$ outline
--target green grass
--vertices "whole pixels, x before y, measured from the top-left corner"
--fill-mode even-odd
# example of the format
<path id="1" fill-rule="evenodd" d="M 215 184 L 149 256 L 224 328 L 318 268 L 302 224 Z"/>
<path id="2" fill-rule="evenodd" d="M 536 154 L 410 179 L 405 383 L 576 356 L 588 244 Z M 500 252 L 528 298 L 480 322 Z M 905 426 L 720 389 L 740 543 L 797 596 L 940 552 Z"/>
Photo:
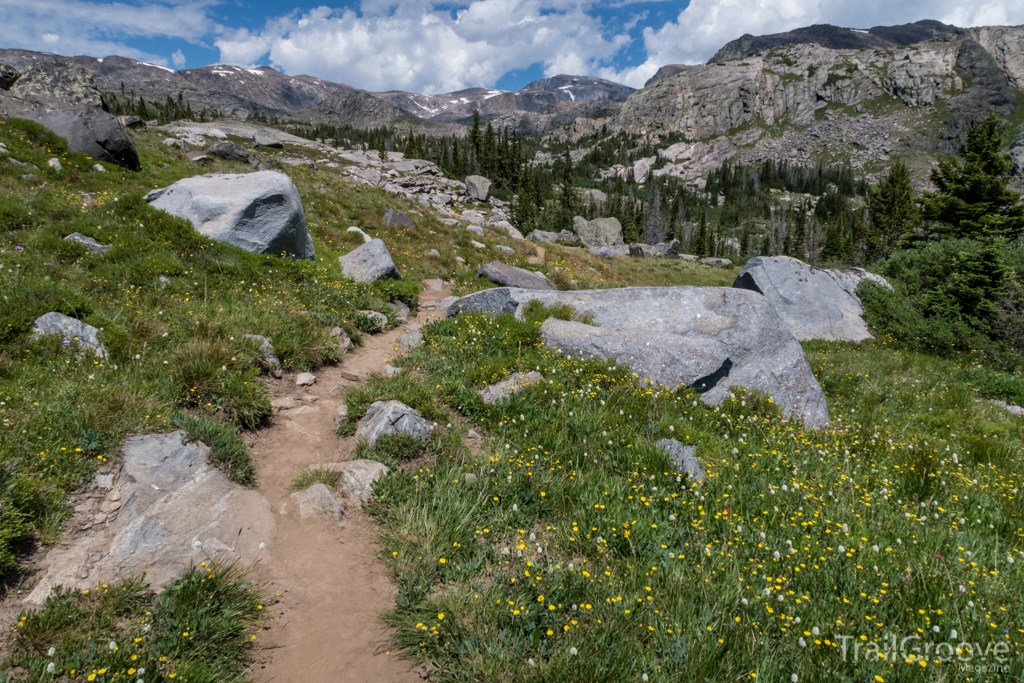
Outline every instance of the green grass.
<path id="1" fill-rule="evenodd" d="M 159 596 L 148 589 L 144 580 L 138 577 L 84 591 L 56 590 L 42 609 L 22 613 L 12 633 L 13 651 L 0 664 L 0 682 L 13 681 L 186 681 L 193 683 L 222 683 L 245 680 L 253 641 L 257 640 L 262 607 L 259 591 L 233 570 L 203 564 L 171 583 Z"/>
<path id="2" fill-rule="evenodd" d="M 1021 468 L 1024 423 L 987 401 L 993 388 L 1016 395 L 1024 386 L 1020 377 L 974 367 L 967 359 L 943 359 L 893 349 L 881 344 L 808 344 L 809 359 L 828 397 L 833 426 L 814 433 L 782 418 L 770 400 L 738 389 L 718 409 L 703 405 L 694 394 L 638 384 L 628 372 L 599 361 L 571 360 L 540 348 L 536 322 L 470 314 L 424 326 L 425 345 L 406 358 L 406 367 L 487 436 L 478 458 L 461 452 L 409 471 L 393 471 L 377 483 L 372 511 L 381 523 L 382 556 L 400 587 L 395 609 L 387 617 L 408 657 L 430 663 L 438 681 L 670 681 L 797 680 L 980 680 L 953 662 L 842 659 L 841 635 L 880 643 L 892 635 L 947 640 L 955 628 L 959 640 L 1005 644 L 1014 671 L 1020 671 L 1024 624 Z M 474 390 L 514 371 L 539 369 L 548 379 L 493 407 L 482 404 Z M 700 485 L 688 482 L 652 444 L 665 436 L 695 445 L 709 478 Z"/>
<path id="3" fill-rule="evenodd" d="M 196 415 L 191 415 L 183 411 L 176 411 L 172 416 L 170 422 L 173 426 L 184 430 L 189 440 L 202 442 L 210 448 L 208 460 L 225 471 L 229 479 L 243 485 L 252 486 L 256 485 L 256 471 L 245 443 L 232 425 L 212 418 Z"/>
<path id="4" fill-rule="evenodd" d="M 316 484 L 321 483 L 326 485 L 332 489 L 336 486 L 340 478 L 340 472 L 330 469 L 322 467 L 311 466 L 301 472 L 292 482 L 292 489 L 296 491 L 304 490 Z"/>

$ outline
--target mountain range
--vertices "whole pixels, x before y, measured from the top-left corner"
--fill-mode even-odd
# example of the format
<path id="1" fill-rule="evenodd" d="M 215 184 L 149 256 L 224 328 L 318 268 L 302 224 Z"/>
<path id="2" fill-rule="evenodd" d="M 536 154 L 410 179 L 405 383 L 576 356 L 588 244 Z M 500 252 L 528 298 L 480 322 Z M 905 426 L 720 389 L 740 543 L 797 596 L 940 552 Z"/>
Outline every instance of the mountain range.
<path id="1" fill-rule="evenodd" d="M 375 93 L 309 76 L 290 76 L 270 67 L 249 68 L 219 65 L 179 71 L 122 57 L 69 57 L 18 50 L 0 50 L 0 63 L 30 77 L 23 80 L 46 88 L 51 76 L 87 82 L 108 101 L 142 98 L 157 105 L 172 99 L 225 118 L 274 117 L 284 123 L 346 125 L 361 128 L 398 124 L 426 131 L 462 134 L 476 111 L 498 129 L 509 128 L 525 135 L 555 134 L 560 139 L 594 145 L 594 136 L 626 134 L 636 139 L 636 149 L 656 150 L 604 171 L 609 174 L 644 176 L 650 170 L 695 182 L 728 160 L 753 163 L 769 159 L 803 164 L 847 163 L 869 175 L 881 173 L 896 155 L 905 158 L 921 179 L 938 154 L 954 150 L 969 121 L 993 109 L 1002 115 L 1017 138 L 1011 150 L 1024 166 L 1024 27 L 985 27 L 964 29 L 930 20 L 907 25 L 858 29 L 816 25 L 765 36 L 745 35 L 726 44 L 704 65 L 666 65 L 640 90 L 593 77 L 562 75 L 535 81 L 513 92 L 481 87 L 437 95 L 392 91 Z"/>

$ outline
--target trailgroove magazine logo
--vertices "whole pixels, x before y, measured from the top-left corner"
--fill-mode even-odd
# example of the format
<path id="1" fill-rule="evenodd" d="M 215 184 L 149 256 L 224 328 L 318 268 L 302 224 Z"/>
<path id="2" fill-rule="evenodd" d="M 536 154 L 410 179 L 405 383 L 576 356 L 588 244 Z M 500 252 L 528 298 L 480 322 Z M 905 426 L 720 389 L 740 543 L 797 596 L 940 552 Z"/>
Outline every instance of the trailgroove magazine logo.
<path id="1" fill-rule="evenodd" d="M 948 640 L 927 640 L 918 635 L 905 636 L 889 635 L 879 641 L 868 640 L 866 636 L 836 635 L 843 662 L 872 662 L 885 661 L 897 663 L 917 664 L 925 668 L 930 662 L 943 663 L 957 661 L 961 671 L 977 673 L 1010 673 L 1011 645 L 1006 641 L 972 642 L 957 639 L 956 631 L 952 631 Z"/>

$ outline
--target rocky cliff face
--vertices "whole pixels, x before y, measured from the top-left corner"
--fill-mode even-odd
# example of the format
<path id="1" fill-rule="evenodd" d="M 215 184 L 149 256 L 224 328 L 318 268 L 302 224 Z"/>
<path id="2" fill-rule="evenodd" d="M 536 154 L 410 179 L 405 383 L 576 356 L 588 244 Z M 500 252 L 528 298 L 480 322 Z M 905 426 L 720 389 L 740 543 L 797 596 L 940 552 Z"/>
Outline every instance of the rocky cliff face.
<path id="1" fill-rule="evenodd" d="M 745 35 L 726 44 L 709 60 L 709 64 L 741 60 L 776 48 L 799 44 L 814 44 L 834 50 L 857 49 L 885 49 L 906 46 L 931 40 L 951 40 L 957 38 L 963 33 L 962 29 L 933 20 L 926 20 L 900 26 L 876 27 L 867 30 L 838 27 L 826 24 L 799 28 L 788 32 L 759 36 Z"/>
<path id="2" fill-rule="evenodd" d="M 926 42 L 906 46 L 835 49 L 812 43 L 774 47 L 755 55 L 747 54 L 754 46 L 777 43 L 778 35 L 768 41 L 742 40 L 724 49 L 707 65 L 664 69 L 665 74 L 625 100 L 611 128 L 656 140 L 669 136 L 684 140 L 661 150 L 658 172 L 696 180 L 727 159 L 753 162 L 769 158 L 804 163 L 819 161 L 845 161 L 869 170 L 883 167 L 891 156 L 929 155 L 953 150 L 970 120 L 992 109 L 1007 117 L 1015 112 L 1024 74 L 1024 27 L 993 27 L 961 31 L 932 21 L 855 35 L 872 42 L 907 40 L 924 31 L 937 37 Z M 786 39 L 815 32 L 822 27 L 811 27 L 805 32 L 793 31 Z M 735 53 L 744 57 L 726 61 L 721 56 Z M 628 169 L 611 169 L 621 175 Z M 835 30 L 820 35 L 837 36 Z"/>

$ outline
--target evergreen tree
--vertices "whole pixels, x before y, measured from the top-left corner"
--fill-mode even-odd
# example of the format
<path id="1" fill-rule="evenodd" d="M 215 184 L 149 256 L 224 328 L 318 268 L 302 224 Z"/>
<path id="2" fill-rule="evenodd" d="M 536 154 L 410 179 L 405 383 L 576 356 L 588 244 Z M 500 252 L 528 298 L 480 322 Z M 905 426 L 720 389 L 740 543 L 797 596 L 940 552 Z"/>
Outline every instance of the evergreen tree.
<path id="1" fill-rule="evenodd" d="M 573 218 L 580 212 L 580 202 L 573 165 L 569 150 L 567 147 L 561 159 L 561 167 L 559 176 L 561 189 L 558 199 L 558 209 L 556 220 L 555 230 L 572 230 Z"/>
<path id="2" fill-rule="evenodd" d="M 866 259 L 871 260 L 885 257 L 892 253 L 901 239 L 910 234 L 920 221 L 920 216 L 915 200 L 911 177 L 908 168 L 902 159 L 896 159 L 889 173 L 869 195 L 867 201 L 870 218 L 870 228 L 866 237 Z"/>
<path id="3" fill-rule="evenodd" d="M 649 189 L 647 205 L 645 210 L 644 233 L 644 239 L 647 244 L 654 245 L 663 242 L 663 231 L 660 207 L 660 193 L 657 179 L 653 176 L 653 172 L 648 172 L 647 185 Z"/>
<path id="4" fill-rule="evenodd" d="M 938 167 L 932 171 L 931 178 L 938 191 L 924 194 L 922 205 L 923 217 L 934 224 L 933 230 L 943 237 L 991 240 L 997 238 L 1015 239 L 1024 233 L 1024 208 L 1020 194 L 1007 188 L 1013 164 L 1009 157 L 1000 151 L 1005 125 L 995 113 L 991 112 L 986 118 L 977 120 L 971 124 L 959 152 L 959 158 L 949 157 L 940 160 Z"/>

